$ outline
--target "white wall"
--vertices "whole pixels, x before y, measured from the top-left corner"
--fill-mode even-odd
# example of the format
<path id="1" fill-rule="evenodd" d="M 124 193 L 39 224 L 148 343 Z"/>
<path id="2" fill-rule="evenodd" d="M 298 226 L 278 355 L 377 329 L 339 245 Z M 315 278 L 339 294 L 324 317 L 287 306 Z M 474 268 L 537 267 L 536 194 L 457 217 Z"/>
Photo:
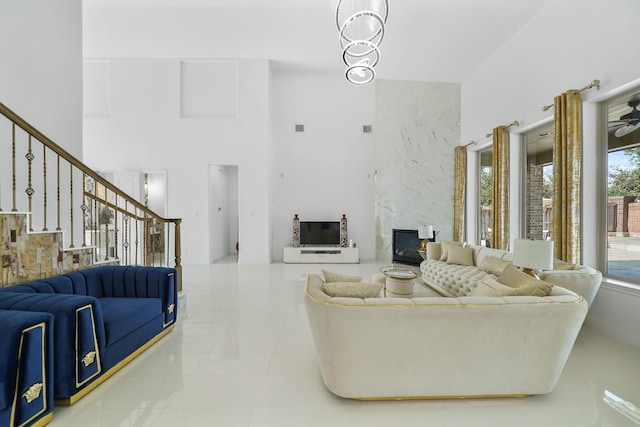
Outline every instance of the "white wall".
<path id="1" fill-rule="evenodd" d="M 375 85 L 359 87 L 348 84 L 341 73 L 280 71 L 273 73 L 271 112 L 274 140 L 273 163 L 273 176 L 274 182 L 272 256 L 274 260 L 282 260 L 283 248 L 292 244 L 292 219 L 297 213 L 301 220 L 340 220 L 343 213 L 348 217 L 348 235 L 358 246 L 361 259 L 375 259 L 375 211 L 374 207 L 375 169 L 375 154 L 374 135 L 377 130 L 374 123 Z M 363 133 L 363 125 L 373 125 L 373 134 Z M 304 133 L 294 133 L 296 123 L 304 125 Z"/>
<path id="2" fill-rule="evenodd" d="M 107 97 L 107 100 L 88 100 L 93 105 L 108 105 L 107 111 L 84 118 L 84 157 L 87 164 L 98 170 L 130 170 L 167 169 L 168 217 L 182 217 L 182 260 L 184 264 L 206 263 L 210 261 L 209 236 L 208 170 L 210 164 L 234 164 L 239 166 L 238 193 L 240 245 L 243 249 L 238 257 L 241 263 L 270 262 L 270 234 L 269 193 L 270 165 L 268 161 L 270 145 L 268 117 L 269 65 L 266 60 L 202 61 L 204 73 L 185 81 L 181 59 L 126 59 L 110 58 L 84 68 L 89 82 L 108 85 L 109 91 L 90 91 L 96 97 Z M 180 89 L 191 84 L 207 85 L 207 79 L 218 81 L 220 69 L 236 95 L 230 97 L 227 91 L 224 105 L 211 104 L 197 98 L 198 91 L 188 92 L 191 98 L 186 99 Z M 184 116 L 184 101 L 204 111 L 204 117 Z M 237 73 L 229 72 L 229 63 L 236 64 Z M 197 67 L 199 61 L 186 61 Z M 222 68 L 215 68 L 219 62 Z"/>
<path id="3" fill-rule="evenodd" d="M 64 0 L 57 2 L 42 0 L 7 0 L 0 2 L 0 86 L 0 102 L 13 111 L 53 141 L 76 157 L 81 158 L 82 154 L 82 0 Z M 15 206 L 18 211 L 28 211 L 29 204 L 24 192 L 28 185 L 28 166 L 24 156 L 28 149 L 28 137 L 21 129 L 16 129 L 16 170 L 13 169 L 11 152 L 12 134 L 10 123 L 2 117 L 0 123 L 0 208 L 7 211 L 13 209 L 12 173 L 15 172 L 17 197 Z M 41 171 L 44 157 L 40 143 L 33 142 L 33 186 L 35 190 L 32 200 L 32 227 L 37 230 L 56 223 L 59 208 L 62 218 L 68 218 L 70 202 L 69 192 L 62 192 L 59 205 L 56 201 L 52 190 L 56 185 L 57 173 L 49 173 L 47 216 L 43 215 L 45 194 L 41 182 Z M 82 233 L 81 223 L 76 222 L 75 244 L 80 245 Z M 69 182 L 69 167 L 64 167 L 60 173 L 61 182 Z M 47 161 L 50 172 L 55 170 L 54 156 L 48 151 Z M 66 232 L 63 236 L 63 246 L 69 246 L 72 233 Z M 74 205 L 78 213 L 81 202 L 76 192 Z M 77 184 L 83 177 L 75 170 L 74 179 Z"/>
<path id="4" fill-rule="evenodd" d="M 349 221 L 349 237 L 359 246 L 361 259 L 376 259 L 375 155 L 376 139 L 377 126 L 374 122 L 375 86 L 357 87 L 348 84 L 339 73 L 255 70 L 251 65 L 262 61 L 239 61 L 238 98 L 238 116 L 229 118 L 180 118 L 180 61 L 176 59 L 102 59 L 86 62 L 87 81 L 109 90 L 89 90 L 94 113 L 85 117 L 85 159 L 88 164 L 100 170 L 167 169 L 169 217 L 183 217 L 183 263 L 206 263 L 218 257 L 203 236 L 211 234 L 208 169 L 210 164 L 220 165 L 237 164 L 238 215 L 240 239 L 240 262 L 265 262 L 282 259 L 282 248 L 291 243 L 291 220 L 296 212 L 304 220 L 338 220 L 345 213 Z M 413 200 L 405 200 L 406 207 L 400 206 L 402 212 L 409 212 L 415 204 Z M 295 124 L 305 124 L 305 133 L 294 133 Z M 373 134 L 362 133 L 362 125 L 373 125 Z M 251 86 L 261 81 L 258 91 Z M 412 185 L 414 178 L 403 176 Z"/>
<path id="5" fill-rule="evenodd" d="M 82 0 L 63 0 L 52 2 L 48 0 L 3 0 L 0 4 L 0 85 L 0 101 L 76 157 L 82 157 Z"/>
<path id="6" fill-rule="evenodd" d="M 496 126 L 519 120 L 522 126 L 513 132 L 521 133 L 549 119 L 554 111 L 543 112 L 541 107 L 552 103 L 555 96 L 569 89 L 580 89 L 595 79 L 601 79 L 601 91 L 590 90 L 583 93 L 584 107 L 583 186 L 583 264 L 599 266 L 597 251 L 597 226 L 600 209 L 595 196 L 598 190 L 596 178 L 599 172 L 597 164 L 598 143 L 597 112 L 595 102 L 605 100 L 630 83 L 640 87 L 640 55 L 631 54 L 623 47 L 626 41 L 635 39 L 637 21 L 640 14 L 640 3 L 634 0 L 614 0 L 605 2 L 598 0 L 559 0 L 548 3 L 493 55 L 462 83 L 462 119 L 461 142 L 480 140 L 479 149 L 491 142 L 484 135 Z M 625 294 L 625 306 L 619 305 L 620 295 L 608 287 L 602 287 L 588 316 L 590 322 L 640 344 L 640 291 L 629 288 Z M 468 178 L 469 192 L 467 207 L 469 213 L 477 212 L 477 205 L 475 194 L 477 169 L 471 166 Z M 519 218 L 519 186 L 512 182 L 512 218 Z M 476 235 L 475 223 L 470 221 L 466 240 L 475 241 Z M 517 227 L 511 231 L 511 238 L 519 237 Z M 518 165 L 517 157 L 512 155 L 512 165 Z M 472 155 L 469 160 L 471 165 L 475 161 Z M 517 170 L 512 176 L 519 177 Z M 512 145 L 520 139 L 515 137 Z"/>
<path id="7" fill-rule="evenodd" d="M 208 263 L 226 254 L 228 241 L 235 247 L 236 235 L 221 232 L 223 225 L 209 221 L 217 212 L 209 197 L 209 165 L 237 164 L 237 190 L 228 194 L 239 195 L 237 212 L 241 262 L 266 262 L 282 259 L 282 249 L 292 242 L 292 219 L 295 213 L 303 220 L 339 220 L 344 213 L 347 217 L 349 237 L 360 249 L 360 259 L 391 258 L 389 241 L 392 228 L 417 228 L 419 223 L 430 222 L 443 232 L 440 239 L 450 235 L 453 147 L 458 144 L 459 85 L 384 81 L 363 88 L 349 85 L 340 73 L 297 71 L 251 71 L 251 65 L 262 61 L 238 61 L 238 114 L 233 118 L 233 109 L 207 109 L 207 98 L 190 99 L 179 91 L 194 91 L 188 82 L 180 84 L 183 65 L 179 59 L 103 59 L 87 62 L 85 68 L 93 113 L 85 118 L 85 160 L 98 170 L 131 170 L 153 168 L 167 169 L 169 217 L 183 217 L 183 263 Z M 226 117 L 179 117 L 187 111 L 194 116 L 201 110 L 210 115 L 222 111 Z M 389 205 L 394 205 L 394 218 L 383 213 Z M 386 88 L 382 97 L 376 96 L 376 85 Z M 294 132 L 296 123 L 306 126 L 303 133 Z M 363 133 L 363 125 L 373 125 L 373 133 Z M 251 88 L 255 81 L 265 82 L 258 91 Z M 376 245 L 387 248 L 376 253 Z M 375 242 L 381 236 L 387 241 Z"/>

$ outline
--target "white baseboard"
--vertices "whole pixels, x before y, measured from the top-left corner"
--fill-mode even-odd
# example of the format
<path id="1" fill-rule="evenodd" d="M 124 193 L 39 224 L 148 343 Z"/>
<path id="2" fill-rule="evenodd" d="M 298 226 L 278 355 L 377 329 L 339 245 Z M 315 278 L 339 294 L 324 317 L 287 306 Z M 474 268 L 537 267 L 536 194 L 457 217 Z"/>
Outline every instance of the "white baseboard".
<path id="1" fill-rule="evenodd" d="M 585 321 L 585 325 L 593 329 L 616 338 L 632 345 L 640 348 L 640 335 L 632 331 L 624 329 L 605 321 L 604 320 L 587 316 Z"/>

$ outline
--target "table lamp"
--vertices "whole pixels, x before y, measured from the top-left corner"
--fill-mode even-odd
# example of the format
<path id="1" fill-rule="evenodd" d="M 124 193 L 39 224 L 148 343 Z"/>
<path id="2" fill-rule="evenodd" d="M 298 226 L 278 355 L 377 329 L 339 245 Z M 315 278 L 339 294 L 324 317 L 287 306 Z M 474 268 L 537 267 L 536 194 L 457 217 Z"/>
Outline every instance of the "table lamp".
<path id="1" fill-rule="evenodd" d="M 553 254 L 554 242 L 545 240 L 521 239 L 516 239 L 514 242 L 513 265 L 521 267 L 523 271 L 533 277 L 540 279 L 533 270 L 549 270 L 553 269 Z"/>
<path id="2" fill-rule="evenodd" d="M 427 245 L 429 241 L 429 239 L 433 238 L 433 233 L 434 233 L 432 225 L 423 225 L 419 227 L 418 228 L 418 238 L 423 240 L 422 241 L 422 242 L 420 250 L 425 251 L 426 251 Z"/>

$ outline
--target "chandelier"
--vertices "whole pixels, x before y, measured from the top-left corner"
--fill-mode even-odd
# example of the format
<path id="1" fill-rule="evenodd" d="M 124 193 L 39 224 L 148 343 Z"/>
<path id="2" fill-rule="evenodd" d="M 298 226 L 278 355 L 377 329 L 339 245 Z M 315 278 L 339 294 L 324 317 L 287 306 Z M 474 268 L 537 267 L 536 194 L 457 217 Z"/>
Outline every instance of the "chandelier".
<path id="1" fill-rule="evenodd" d="M 339 0 L 336 9 L 336 24 L 339 31 L 339 39 L 342 50 L 342 57 L 346 67 L 345 76 L 349 82 L 358 85 L 365 85 L 372 82 L 375 78 L 375 65 L 380 61 L 380 53 L 379 46 L 384 37 L 386 20 L 388 15 L 388 0 Z"/>

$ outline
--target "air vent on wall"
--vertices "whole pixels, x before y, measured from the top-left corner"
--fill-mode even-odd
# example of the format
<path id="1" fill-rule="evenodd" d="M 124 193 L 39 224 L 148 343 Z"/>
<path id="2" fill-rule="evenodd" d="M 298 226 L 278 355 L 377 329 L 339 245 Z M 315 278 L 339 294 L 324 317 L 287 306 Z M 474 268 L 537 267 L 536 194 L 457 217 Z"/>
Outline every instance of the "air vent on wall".
<path id="1" fill-rule="evenodd" d="M 304 132 L 304 125 L 300 124 L 296 124 L 295 127 L 295 132 Z"/>
<path id="2" fill-rule="evenodd" d="M 372 133 L 372 125 L 363 125 L 363 133 Z"/>

